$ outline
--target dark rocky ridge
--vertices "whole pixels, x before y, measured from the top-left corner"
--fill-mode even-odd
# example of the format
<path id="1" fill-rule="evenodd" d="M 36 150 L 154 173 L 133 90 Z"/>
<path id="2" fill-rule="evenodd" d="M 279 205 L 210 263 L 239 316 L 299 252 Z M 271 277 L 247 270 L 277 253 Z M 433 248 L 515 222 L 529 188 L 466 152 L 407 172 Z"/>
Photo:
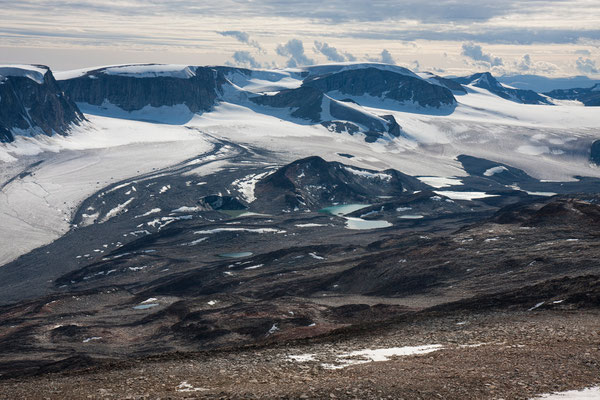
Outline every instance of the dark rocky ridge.
<path id="1" fill-rule="evenodd" d="M 349 166 L 336 162 L 328 162 L 319 157 L 314 156 L 296 161 L 279 169 L 274 173 L 264 178 L 256 184 L 255 192 L 257 199 L 253 206 L 265 209 L 317 209 L 334 204 L 368 203 L 378 201 L 380 196 L 401 196 L 406 193 L 430 188 L 417 179 L 394 170 L 376 171 L 371 171 Z"/>
<path id="2" fill-rule="evenodd" d="M 126 111 L 132 111 L 139 110 L 146 106 L 158 107 L 163 106 L 173 106 L 179 104 L 185 104 L 191 112 L 196 113 L 210 110 L 217 100 L 222 85 L 227 82 L 223 74 L 212 67 L 189 67 L 195 69 L 194 75 L 186 79 L 168 76 L 138 77 L 130 75 L 113 75 L 105 73 L 105 68 L 90 71 L 80 77 L 59 81 L 65 92 L 69 94 L 74 101 L 99 106 L 107 101 Z"/>
<path id="3" fill-rule="evenodd" d="M 332 99 L 325 103 L 325 94 L 318 89 L 308 86 L 302 86 L 298 88 L 283 90 L 274 95 L 261 95 L 249 98 L 253 102 L 260 105 L 277 108 L 292 108 L 291 116 L 297 118 L 304 119 L 314 123 L 320 123 L 331 130 L 339 133 L 344 132 L 354 134 L 362 130 L 367 136 L 366 140 L 370 142 L 377 140 L 386 134 L 396 137 L 401 136 L 401 128 L 392 115 L 378 116 L 361 109 L 349 106 L 347 101 L 339 101 Z M 322 121 L 322 111 L 328 112 L 334 119 L 333 121 Z M 329 104 L 328 110 L 323 110 L 324 104 Z"/>
<path id="4" fill-rule="evenodd" d="M 38 134 L 44 134 L 50 136 L 57 134 L 64 135 L 68 133 L 73 124 L 78 124 L 86 119 L 69 96 L 63 93 L 49 68 L 42 66 L 36 66 L 47 70 L 43 77 L 43 83 L 39 83 L 25 76 L 0 76 L 0 142 L 14 142 L 14 129 L 24 130 L 33 135 Z"/>
<path id="5" fill-rule="evenodd" d="M 596 84 L 596 85 L 590 88 L 584 88 L 562 89 L 554 90 L 549 92 L 545 94 L 553 98 L 561 100 L 577 100 L 582 102 L 586 106 L 600 106 L 600 84 Z"/>
<path id="6" fill-rule="evenodd" d="M 423 107 L 438 107 L 453 105 L 457 102 L 452 93 L 448 88 L 432 84 L 417 77 L 397 73 L 370 67 L 372 68 L 356 69 L 317 76 L 312 76 L 304 80 L 303 86 L 313 87 L 325 92 L 338 91 L 343 94 L 355 96 L 368 95 L 401 102 L 413 101 Z"/>
<path id="7" fill-rule="evenodd" d="M 592 143 L 590 151 L 590 161 L 597 165 L 600 165 L 600 140 L 597 140 Z"/>
<path id="8" fill-rule="evenodd" d="M 453 78 L 452 80 L 463 85 L 471 85 L 488 90 L 492 93 L 497 95 L 505 99 L 525 104 L 553 104 L 550 100 L 531 90 L 514 89 L 506 87 L 499 83 L 488 71 L 484 73 L 479 73 L 466 77 Z"/>

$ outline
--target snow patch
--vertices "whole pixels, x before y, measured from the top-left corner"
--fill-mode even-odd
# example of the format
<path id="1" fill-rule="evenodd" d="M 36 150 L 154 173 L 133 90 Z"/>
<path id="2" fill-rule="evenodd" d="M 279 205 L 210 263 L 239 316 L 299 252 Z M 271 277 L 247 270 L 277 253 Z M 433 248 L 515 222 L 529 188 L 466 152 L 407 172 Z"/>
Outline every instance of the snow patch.
<path id="1" fill-rule="evenodd" d="M 577 390 L 548 394 L 537 397 L 531 400 L 580 400 L 596 400 L 600 398 L 600 386 L 596 387 L 593 387 L 577 391 Z"/>
<path id="2" fill-rule="evenodd" d="M 131 198 L 125 202 L 118 205 L 114 208 L 109 211 L 101 220 L 100 223 L 103 223 L 109 220 L 117 215 L 122 212 L 127 212 L 127 211 L 126 207 L 136 198 L 131 197 L 133 198 Z"/>
<path id="3" fill-rule="evenodd" d="M 499 195 L 494 195 L 488 194 L 484 192 L 469 192 L 447 191 L 434 191 L 435 193 L 449 198 L 455 200 L 468 200 L 468 201 L 476 199 L 480 199 L 490 197 L 496 197 Z"/>
<path id="4" fill-rule="evenodd" d="M 446 177 L 424 176 L 420 176 L 422 177 L 417 177 L 420 181 L 426 184 L 435 188 L 443 188 L 457 185 L 461 185 L 464 183 L 460 179 L 453 177 Z"/>
<path id="5" fill-rule="evenodd" d="M 497 167 L 493 167 L 486 170 L 483 175 L 489 177 L 494 176 L 492 175 L 497 174 L 508 170 L 506 167 L 502 166 L 495 166 Z"/>
<path id="6" fill-rule="evenodd" d="M 378 362 L 389 361 L 391 357 L 419 355 L 429 353 L 443 349 L 443 345 L 435 344 L 434 345 L 414 346 L 410 346 L 390 348 L 374 349 L 375 350 L 367 349 L 340 354 L 333 364 L 322 364 L 323 367 L 327 369 L 340 369 L 355 365 L 363 364 L 371 362 Z"/>
<path id="7" fill-rule="evenodd" d="M 262 233 L 274 233 L 281 234 L 287 232 L 284 230 L 280 230 L 272 228 L 216 228 L 211 230 L 207 230 L 195 231 L 194 234 L 211 234 L 225 232 L 241 232 Z"/>
<path id="8" fill-rule="evenodd" d="M 392 176 L 388 174 L 382 173 L 375 173 L 364 170 L 355 169 L 350 167 L 344 167 L 345 170 L 359 176 L 371 179 L 378 179 L 386 181 L 390 181 L 392 178 Z"/>
<path id="9" fill-rule="evenodd" d="M 24 77 L 29 79 L 39 84 L 43 84 L 45 74 L 49 71 L 45 68 L 31 65 L 8 64 L 10 65 L 0 65 L 0 81 L 3 81 L 2 77 Z"/>

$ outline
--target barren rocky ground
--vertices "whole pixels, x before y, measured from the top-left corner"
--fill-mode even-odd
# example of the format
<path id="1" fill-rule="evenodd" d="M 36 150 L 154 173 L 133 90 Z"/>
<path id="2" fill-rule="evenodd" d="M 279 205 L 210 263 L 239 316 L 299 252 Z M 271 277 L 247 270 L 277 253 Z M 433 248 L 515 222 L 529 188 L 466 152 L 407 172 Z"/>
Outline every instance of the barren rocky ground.
<path id="1" fill-rule="evenodd" d="M 363 399 L 369 398 L 418 399 L 526 399 L 542 393 L 584 388 L 600 383 L 600 313 L 596 310 L 571 310 L 565 309 L 475 313 L 459 312 L 449 316 L 438 312 L 417 315 L 382 326 L 374 325 L 338 332 L 329 336 L 306 341 L 203 353 L 173 354 L 91 366 L 75 372 L 50 373 L 26 379 L 21 378 L 0 380 L 0 399 L 60 399 L 257 398 L 340 398 Z M 386 361 L 367 362 L 334 369 L 346 365 L 342 355 L 354 351 L 430 345 L 441 345 L 439 350 L 420 355 L 392 356 Z M 346 358 L 366 362 L 362 356 Z"/>

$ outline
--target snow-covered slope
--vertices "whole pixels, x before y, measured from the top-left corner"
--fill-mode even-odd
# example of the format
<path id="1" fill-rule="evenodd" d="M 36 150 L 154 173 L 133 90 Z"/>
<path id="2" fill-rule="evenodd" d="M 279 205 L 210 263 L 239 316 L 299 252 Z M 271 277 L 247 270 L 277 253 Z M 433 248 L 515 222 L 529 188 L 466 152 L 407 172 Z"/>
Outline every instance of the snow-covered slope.
<path id="1" fill-rule="evenodd" d="M 27 65 L 9 64 L 7 65 L 0 65 L 0 82 L 10 77 L 25 77 L 32 80 L 40 85 L 44 83 L 44 76 L 49 71 L 47 67 L 32 65 Z"/>
<path id="2" fill-rule="evenodd" d="M 281 164 L 310 156 L 319 156 L 328 161 L 336 161 L 371 170 L 395 169 L 409 175 L 455 179 L 468 175 L 456 156 L 468 155 L 519 168 L 536 178 L 550 180 L 573 180 L 575 176 L 600 176 L 600 170 L 589 162 L 590 146 L 597 138 L 600 115 L 596 109 L 567 103 L 558 105 L 524 104 L 505 99 L 487 89 L 472 85 L 467 86 L 467 93 L 456 95 L 454 105 L 446 107 L 424 107 L 413 101 L 400 102 L 378 92 L 347 94 L 343 86 L 331 90 L 304 84 L 307 78 L 314 83 L 317 71 L 325 71 L 323 76 L 339 78 L 338 73 L 361 72 L 362 66 L 322 66 L 301 70 L 252 71 L 225 67 L 205 67 L 202 82 L 211 77 L 210 91 L 198 91 L 198 103 L 207 105 L 196 113 L 187 105 L 177 84 L 186 85 L 199 78 L 197 69 L 186 67 L 144 67 L 140 70 L 119 66 L 120 75 L 105 74 L 97 80 L 92 70 L 62 75 L 72 81 L 84 80 L 72 86 L 86 103 L 83 110 L 89 120 L 66 137 L 19 137 L 14 143 L 0 145 L 1 168 L 0 223 L 2 236 L 16 238 L 13 248 L 3 248 L 0 263 L 56 238 L 69 229 L 69 217 L 78 203 L 112 181 L 138 175 L 153 168 L 163 168 L 210 151 L 212 138 L 272 152 L 274 163 Z M 368 138 L 368 124 L 377 122 L 389 130 L 393 118 L 401 128 L 402 135 L 384 134 Z M 142 91 L 140 96 L 126 95 L 106 89 L 114 78 Z M 253 98 L 275 98 L 289 92 L 293 102 L 277 106 L 257 103 Z M 431 75 L 404 74 L 428 85 L 442 88 Z M 314 106 L 314 121 L 293 114 L 306 105 Z M 154 98 L 164 100 L 163 84 L 171 87 L 169 103 L 153 102 Z M 212 173 L 216 168 L 203 166 L 192 172 L 197 175 Z M 228 165 L 225 156 L 215 156 L 221 168 Z M 307 89 L 315 93 L 314 99 L 300 94 Z M 398 71 L 397 67 L 382 68 L 385 73 Z M 341 114 L 331 108 L 332 103 L 342 108 Z M 349 121 L 359 127 L 358 132 L 350 129 Z M 195 77 L 186 78 L 187 71 L 195 71 Z M 143 91 L 153 86 L 157 91 Z M 91 95 L 85 88 L 94 88 Z M 340 125 L 322 124 L 329 121 Z"/>
<path id="3" fill-rule="evenodd" d="M 451 79 L 454 81 L 461 84 L 485 89 L 505 99 L 525 104 L 553 104 L 551 100 L 531 90 L 527 90 L 517 89 L 500 83 L 490 73 L 486 72 L 487 73 L 479 73 L 466 77 Z"/>

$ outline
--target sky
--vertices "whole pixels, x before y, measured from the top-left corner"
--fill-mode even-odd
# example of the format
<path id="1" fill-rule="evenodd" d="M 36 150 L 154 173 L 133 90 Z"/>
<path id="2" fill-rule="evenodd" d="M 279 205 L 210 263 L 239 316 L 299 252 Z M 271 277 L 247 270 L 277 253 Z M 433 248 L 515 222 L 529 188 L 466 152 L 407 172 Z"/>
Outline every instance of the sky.
<path id="1" fill-rule="evenodd" d="M 600 79 L 600 0 L 592 0 L 311 0 L 301 1 L 277 0 L 0 0 L 0 63 L 35 63 L 49 65 L 54 71 L 104 65 L 147 62 L 201 65 L 233 65 L 257 68 L 293 67 L 302 65 L 352 61 L 373 61 L 401 65 L 416 71 L 428 71 L 443 75 L 461 75 L 489 70 L 498 75 L 534 74 L 554 77 L 584 75 Z"/>

